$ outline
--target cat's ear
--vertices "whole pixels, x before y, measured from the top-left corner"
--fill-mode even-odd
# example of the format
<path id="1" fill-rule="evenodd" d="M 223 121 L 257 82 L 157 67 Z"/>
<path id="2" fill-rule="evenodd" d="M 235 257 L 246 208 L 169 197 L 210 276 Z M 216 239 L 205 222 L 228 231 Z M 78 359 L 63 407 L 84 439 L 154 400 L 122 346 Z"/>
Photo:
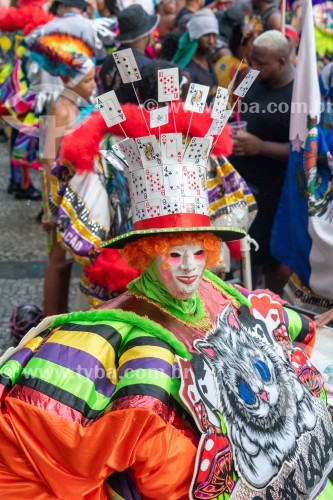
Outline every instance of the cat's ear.
<path id="1" fill-rule="evenodd" d="M 205 355 L 209 358 L 211 359 L 215 359 L 216 358 L 216 354 L 213 347 L 210 343 L 200 340 L 196 340 L 194 343 L 195 348 L 201 353 Z"/>

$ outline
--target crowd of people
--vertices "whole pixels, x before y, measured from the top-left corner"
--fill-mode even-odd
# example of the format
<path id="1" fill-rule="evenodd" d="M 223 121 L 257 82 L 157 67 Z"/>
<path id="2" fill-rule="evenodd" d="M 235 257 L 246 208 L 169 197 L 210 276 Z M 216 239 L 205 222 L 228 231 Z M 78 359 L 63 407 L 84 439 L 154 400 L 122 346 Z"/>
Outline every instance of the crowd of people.
<path id="1" fill-rule="evenodd" d="M 0 113 L 4 118 L 1 133 L 7 137 L 10 154 L 8 194 L 41 204 L 40 222 L 48 240 L 48 260 L 44 283 L 43 319 L 13 350 L 0 358 L 0 498 L 52 498 L 197 499 L 242 498 L 251 499 L 332 498 L 333 488 L 328 476 L 333 466 L 333 427 L 322 377 L 310 360 L 316 337 L 316 325 L 323 326 L 332 319 L 333 295 L 322 298 L 326 307 L 311 307 L 317 291 L 307 288 L 302 305 L 310 316 L 286 302 L 283 292 L 300 278 L 282 259 L 278 261 L 271 240 L 285 182 L 290 152 L 290 127 L 298 51 L 303 32 L 298 10 L 287 19 L 274 0 L 168 0 L 135 2 L 127 0 L 22 0 L 0 3 Z M 231 284 L 242 264 L 242 243 L 249 233 L 260 249 L 250 252 L 251 287 Z M 68 301 L 72 262 L 83 265 L 76 311 L 69 312 Z M 332 183 L 331 124 L 327 111 L 321 122 L 328 182 Z M 322 100 L 331 100 L 331 65 L 318 62 Z M 41 173 L 41 189 L 31 184 L 31 168 Z M 214 121 L 211 115 L 223 95 L 226 105 Z"/>

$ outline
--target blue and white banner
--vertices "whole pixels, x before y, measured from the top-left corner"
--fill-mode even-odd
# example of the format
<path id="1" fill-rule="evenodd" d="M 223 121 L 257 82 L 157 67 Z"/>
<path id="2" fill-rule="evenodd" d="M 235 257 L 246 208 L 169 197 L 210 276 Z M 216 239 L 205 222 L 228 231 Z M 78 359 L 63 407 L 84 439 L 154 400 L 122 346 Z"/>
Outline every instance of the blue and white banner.
<path id="1" fill-rule="evenodd" d="M 290 129 L 290 152 L 287 172 L 280 202 L 272 232 L 271 243 L 271 252 L 281 262 L 285 264 L 298 275 L 302 282 L 315 293 L 326 298 L 333 299 L 333 185 L 332 180 L 333 162 L 323 134 L 318 126 L 320 115 L 320 94 L 318 81 L 312 5 L 311 0 L 304 0 L 302 33 L 293 90 Z"/>

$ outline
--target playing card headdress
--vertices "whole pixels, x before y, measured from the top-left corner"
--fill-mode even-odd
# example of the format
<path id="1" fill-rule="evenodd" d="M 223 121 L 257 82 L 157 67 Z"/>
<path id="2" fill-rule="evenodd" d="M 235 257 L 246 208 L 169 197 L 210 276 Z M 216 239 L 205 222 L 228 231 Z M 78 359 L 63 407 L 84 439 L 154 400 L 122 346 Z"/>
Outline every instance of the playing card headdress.
<path id="1" fill-rule="evenodd" d="M 221 133 L 231 113 L 226 107 L 233 81 L 227 90 L 219 87 L 212 111 L 213 122 L 205 137 L 192 137 L 184 152 L 182 133 L 173 133 L 159 134 L 160 145 L 155 135 L 125 139 L 117 144 L 113 151 L 127 163 L 134 230 L 104 243 L 105 247 L 122 248 L 128 242 L 152 235 L 163 233 L 188 232 L 212 232 L 226 241 L 241 239 L 246 233 L 242 229 L 227 227 L 212 227 L 210 221 L 206 177 L 207 164 L 213 145 L 213 136 Z M 158 71 L 159 86 L 158 91 L 158 102 L 165 102 L 179 99 L 178 67 Z M 119 124 L 126 119 L 114 91 L 97 97 L 98 106 L 108 126 Z M 113 54 L 124 84 L 142 79 L 130 48 Z M 184 108 L 191 112 L 203 112 L 209 89 L 204 85 L 191 84 Z M 167 123 L 168 114 L 167 107 L 154 110 L 150 115 L 150 128 L 159 127 Z M 237 88 L 234 94 L 244 96 L 256 76 L 256 72 Z M 107 159 L 108 152 L 102 152 Z"/>

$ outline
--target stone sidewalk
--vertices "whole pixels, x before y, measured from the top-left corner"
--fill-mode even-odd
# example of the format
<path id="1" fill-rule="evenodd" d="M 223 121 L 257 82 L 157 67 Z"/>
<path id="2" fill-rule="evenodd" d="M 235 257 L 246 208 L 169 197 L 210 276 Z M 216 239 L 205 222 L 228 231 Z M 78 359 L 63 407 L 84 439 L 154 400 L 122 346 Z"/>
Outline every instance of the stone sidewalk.
<path id="1" fill-rule="evenodd" d="M 14 195 L 7 194 L 7 190 L 9 175 L 9 162 L 6 144 L 0 143 L 0 150 L 0 253 L 0 356 L 11 344 L 11 338 L 9 333 L 8 324 L 11 314 L 15 307 L 22 304 L 33 303 L 42 306 L 43 288 L 43 280 L 47 259 L 45 234 L 35 218 L 41 210 L 41 202 L 22 201 L 15 200 Z M 74 270 L 71 286 L 70 303 L 71 310 L 75 307 L 75 300 L 78 283 L 78 269 Z M 32 172 L 33 184 L 40 188 L 39 172 Z"/>

